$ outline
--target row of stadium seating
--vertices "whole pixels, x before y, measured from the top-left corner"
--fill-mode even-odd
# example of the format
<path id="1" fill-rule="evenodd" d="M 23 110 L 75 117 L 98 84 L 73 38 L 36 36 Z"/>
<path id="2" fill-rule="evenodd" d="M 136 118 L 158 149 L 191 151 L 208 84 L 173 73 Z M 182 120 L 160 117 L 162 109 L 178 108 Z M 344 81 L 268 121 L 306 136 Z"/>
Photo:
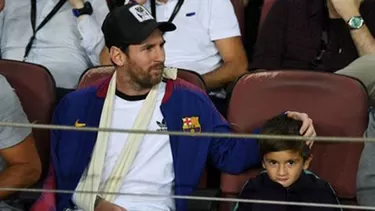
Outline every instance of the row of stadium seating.
<path id="1" fill-rule="evenodd" d="M 308 113 L 313 120 L 318 136 L 361 137 L 367 126 L 368 114 L 368 99 L 366 90 L 359 81 L 348 77 L 327 73 L 309 71 L 279 70 L 280 71 L 259 72 L 247 73 L 237 80 L 230 92 L 227 120 L 233 125 L 234 131 L 238 133 L 251 133 L 254 129 L 259 127 L 269 118 L 285 110 L 294 110 Z M 19 97 L 30 122 L 41 124 L 49 124 L 55 104 L 55 82 L 47 69 L 39 65 L 7 60 L 0 60 L 0 74 L 4 75 L 16 91 Z M 356 188 L 355 183 L 359 159 L 364 143 L 341 143 L 329 141 L 315 143 L 313 149 L 314 158 L 312 163 L 311 170 L 330 183 L 336 191 L 339 198 L 345 203 L 355 203 L 355 196 Z M 232 197 L 236 196 L 247 179 L 259 173 L 260 169 L 252 169 L 241 175 L 235 175 L 221 174 L 221 190 L 224 197 Z M 103 78 L 111 75 L 115 69 L 111 66 L 102 66 L 89 69 L 82 74 L 78 87 L 80 89 L 95 84 Z M 49 159 L 49 130 L 33 129 L 37 143 L 37 147 L 43 163 L 43 176 L 47 174 Z M 177 76 L 196 85 L 205 90 L 205 85 L 200 76 L 192 72 L 180 71 Z M 221 203 L 220 210 L 231 210 L 233 203 Z M 204 189 L 208 179 L 204 173 L 200 187 Z"/>

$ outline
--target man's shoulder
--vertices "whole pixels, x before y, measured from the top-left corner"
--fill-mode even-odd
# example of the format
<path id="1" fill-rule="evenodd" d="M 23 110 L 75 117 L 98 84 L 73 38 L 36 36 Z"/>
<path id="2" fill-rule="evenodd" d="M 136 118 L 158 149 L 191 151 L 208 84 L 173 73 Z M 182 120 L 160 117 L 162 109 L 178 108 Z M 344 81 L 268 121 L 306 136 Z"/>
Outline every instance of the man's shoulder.
<path id="1" fill-rule="evenodd" d="M 90 88 L 81 89 L 74 91 L 66 95 L 63 99 L 66 101 L 79 103 L 82 102 L 86 102 L 88 99 L 97 97 L 97 92 L 98 88 L 96 87 L 88 87 Z"/>
<path id="2" fill-rule="evenodd" d="M 177 92 L 181 92 L 186 94 L 190 96 L 203 97 L 207 97 L 207 95 L 204 90 L 203 90 L 196 85 L 193 84 L 185 80 L 179 78 L 171 82 L 172 85 L 173 83 L 173 90 L 173 91 Z M 169 83 L 167 83 L 167 90 L 168 90 Z M 172 87 L 169 87 L 170 88 L 172 88 Z"/>
<path id="3" fill-rule="evenodd" d="M 242 189 L 240 196 L 242 198 L 254 198 L 255 196 L 260 197 L 265 197 L 267 194 L 268 196 L 271 190 L 272 194 L 276 194 L 278 193 L 277 189 L 273 188 L 276 187 L 268 184 L 270 184 L 270 180 L 266 172 L 266 171 L 261 172 L 261 173 L 254 177 L 249 179 L 245 184 Z"/>
<path id="4" fill-rule="evenodd" d="M 320 178 L 315 174 L 313 172 L 307 171 L 306 170 L 302 173 L 308 178 L 308 182 L 306 188 L 308 188 L 312 191 L 320 192 L 323 191 L 323 190 L 332 192 L 332 194 L 336 194 L 335 193 L 329 182 L 326 181 Z"/>
<path id="5" fill-rule="evenodd" d="M 0 98 L 1 102 L 0 109 L 0 121 L 23 123 L 27 124 L 29 122 L 20 102 L 18 97 L 15 91 L 4 76 L 0 74 Z M 31 128 L 21 128 L 13 127 L 8 129 L 0 128 L 0 149 L 3 149 L 15 146 L 24 140 L 31 132 Z"/>
<path id="6" fill-rule="evenodd" d="M 245 184 L 243 188 L 244 190 L 248 189 L 247 190 L 251 189 L 256 191 L 258 190 L 262 190 L 264 187 L 264 185 L 269 178 L 267 172 L 265 171 L 263 171 L 254 177 L 249 179 Z"/>
<path id="7" fill-rule="evenodd" d="M 13 99 L 16 97 L 17 97 L 13 89 L 7 80 L 3 75 L 0 75 L 0 100 L 2 100 L 1 106 L 0 107 L 1 109 L 6 107 L 11 103 L 13 103 Z"/>
<path id="8" fill-rule="evenodd" d="M 59 110 L 64 109 L 62 110 L 70 109 L 79 110 L 80 108 L 84 109 L 87 106 L 94 100 L 98 99 L 97 92 L 97 87 L 91 87 L 87 88 L 74 91 L 64 96 L 58 105 L 57 109 Z"/>
<path id="9" fill-rule="evenodd" d="M 211 102 L 206 92 L 199 87 L 193 84 L 182 79 L 178 79 L 171 81 L 167 82 L 166 94 L 164 98 L 163 102 L 166 102 L 173 96 L 174 99 L 178 98 L 180 100 L 188 101 L 193 102 L 210 103 L 211 105 Z"/>
<path id="10" fill-rule="evenodd" d="M 97 113 L 92 113 L 92 109 L 96 107 L 97 103 L 100 99 L 97 95 L 97 88 L 93 87 L 75 91 L 66 95 L 60 102 L 55 110 L 54 117 L 54 123 L 59 124 L 66 125 L 70 125 L 74 124 L 76 120 L 86 122 L 88 118 L 93 115 L 97 115 Z"/>
<path id="11" fill-rule="evenodd" d="M 0 99 L 2 102 L 0 106 L 0 115 L 4 115 L 4 112 L 11 112 L 9 111 L 16 112 L 12 114 L 18 116 L 21 115 L 22 117 L 21 113 L 23 113 L 23 109 L 18 97 L 14 89 L 8 81 L 4 76 L 0 74 Z"/>
<path id="12" fill-rule="evenodd" d="M 5 75 L 4 77 L 1 73 L 0 76 L 0 82 L 3 83 L 5 81 L 7 81 L 5 77 Z"/>

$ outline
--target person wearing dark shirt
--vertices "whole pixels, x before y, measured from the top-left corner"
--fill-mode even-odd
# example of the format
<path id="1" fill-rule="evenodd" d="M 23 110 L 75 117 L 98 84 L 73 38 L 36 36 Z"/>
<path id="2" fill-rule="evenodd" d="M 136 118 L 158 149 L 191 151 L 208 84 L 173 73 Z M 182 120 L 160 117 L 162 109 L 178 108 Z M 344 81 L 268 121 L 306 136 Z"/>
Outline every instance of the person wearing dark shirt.
<path id="1" fill-rule="evenodd" d="M 326 182 L 320 179 L 312 173 L 307 170 L 312 159 L 310 149 L 305 142 L 294 140 L 263 139 L 259 141 L 260 153 L 262 157 L 262 164 L 266 171 L 261 173 L 255 178 L 248 181 L 240 194 L 240 198 L 260 200 L 272 200 L 286 202 L 301 202 L 314 203 L 337 204 L 339 203 L 331 186 Z M 269 120 L 262 128 L 260 133 L 270 135 L 299 135 L 300 121 L 289 118 L 285 115 L 279 115 Z M 279 211 L 310 211 L 314 210 L 335 211 L 340 209 L 300 206 L 290 206 L 269 204 L 253 203 L 241 203 L 237 205 L 237 211 L 262 211 L 266 210 Z"/>
<path id="2" fill-rule="evenodd" d="M 263 69 L 297 69 L 333 72 L 343 68 L 360 56 L 375 53 L 375 1 L 370 0 L 280 0 L 275 2 L 268 14 L 262 26 L 256 43 L 255 50 L 250 66 L 250 70 Z"/>

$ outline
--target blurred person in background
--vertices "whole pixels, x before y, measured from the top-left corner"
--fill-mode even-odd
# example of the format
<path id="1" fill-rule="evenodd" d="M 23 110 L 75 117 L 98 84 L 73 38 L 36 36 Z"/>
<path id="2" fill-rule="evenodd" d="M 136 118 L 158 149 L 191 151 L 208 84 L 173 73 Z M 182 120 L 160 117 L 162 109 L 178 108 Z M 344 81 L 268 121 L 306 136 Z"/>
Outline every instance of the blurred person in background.
<path id="1" fill-rule="evenodd" d="M 59 99 L 67 93 L 73 90 L 76 86 L 80 76 L 87 68 L 100 64 L 99 59 L 100 53 L 104 46 L 104 42 L 102 33 L 100 29 L 105 16 L 109 12 L 106 0 L 40 0 L 22 1 L 0 0 L 0 42 L 1 58 L 28 62 L 42 65 L 49 69 L 55 79 L 57 87 L 57 99 Z"/>
<path id="2" fill-rule="evenodd" d="M 0 127 L 0 188 L 26 188 L 38 181 L 41 174 L 41 162 L 35 145 L 35 141 L 32 134 L 31 128 L 11 127 Z M 0 122 L 30 123 L 29 122 L 26 115 L 23 110 L 20 102 L 14 90 L 10 85 L 4 76 L 0 75 Z M 0 190 L 0 210 L 5 211 L 20 211 L 24 210 L 22 201 L 17 198 L 17 194 L 14 192 Z"/>
<path id="3" fill-rule="evenodd" d="M 283 0 L 281 1 L 276 1 L 268 13 L 262 26 L 255 46 L 255 50 L 250 67 L 251 70 L 262 69 L 294 69 L 313 70 L 330 72 L 334 72 L 346 66 L 359 57 L 368 54 L 375 53 L 375 0 Z"/>
<path id="4" fill-rule="evenodd" d="M 364 134 L 364 138 L 375 138 L 375 108 L 374 110 L 375 102 L 375 53 L 371 54 L 365 55 L 357 59 L 350 64 L 346 67 L 336 72 L 338 74 L 349 76 L 357 79 L 362 82 L 367 90 L 369 97 L 369 105 L 370 107 L 368 127 Z M 363 149 L 359 163 L 357 175 L 357 200 L 360 205 L 365 206 L 375 206 L 375 200 L 374 202 L 375 194 L 375 142 L 365 141 Z"/>

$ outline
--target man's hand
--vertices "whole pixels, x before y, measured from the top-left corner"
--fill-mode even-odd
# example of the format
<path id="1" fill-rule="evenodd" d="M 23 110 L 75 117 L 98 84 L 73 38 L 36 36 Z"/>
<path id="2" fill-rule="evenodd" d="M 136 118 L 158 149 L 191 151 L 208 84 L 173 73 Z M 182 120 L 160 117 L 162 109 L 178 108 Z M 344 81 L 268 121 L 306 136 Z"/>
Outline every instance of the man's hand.
<path id="1" fill-rule="evenodd" d="M 122 207 L 116 205 L 107 201 L 103 200 L 102 199 L 96 207 L 95 206 L 95 211 L 126 211 L 126 209 Z"/>
<path id="2" fill-rule="evenodd" d="M 359 9 L 362 1 L 364 0 L 329 0 L 331 4 L 338 14 L 339 15 L 346 21 L 348 21 L 351 17 L 355 16 L 359 16 L 360 14 Z"/>
<path id="3" fill-rule="evenodd" d="M 78 9 L 83 8 L 84 6 L 84 1 L 82 0 L 68 0 L 70 4 L 71 4 L 73 8 Z M 105 3 L 104 0 L 103 3 Z"/>
<path id="4" fill-rule="evenodd" d="M 293 119 L 302 121 L 302 125 L 300 130 L 300 134 L 307 137 L 314 137 L 316 136 L 316 132 L 313 125 L 313 122 L 306 113 L 301 113 L 293 111 L 288 111 L 287 114 L 288 117 Z M 312 141 L 314 140 L 310 140 L 305 143 L 311 148 L 314 142 Z"/>
<path id="5" fill-rule="evenodd" d="M 5 0 L 0 0 L 0 13 L 4 8 L 5 4 Z"/>

